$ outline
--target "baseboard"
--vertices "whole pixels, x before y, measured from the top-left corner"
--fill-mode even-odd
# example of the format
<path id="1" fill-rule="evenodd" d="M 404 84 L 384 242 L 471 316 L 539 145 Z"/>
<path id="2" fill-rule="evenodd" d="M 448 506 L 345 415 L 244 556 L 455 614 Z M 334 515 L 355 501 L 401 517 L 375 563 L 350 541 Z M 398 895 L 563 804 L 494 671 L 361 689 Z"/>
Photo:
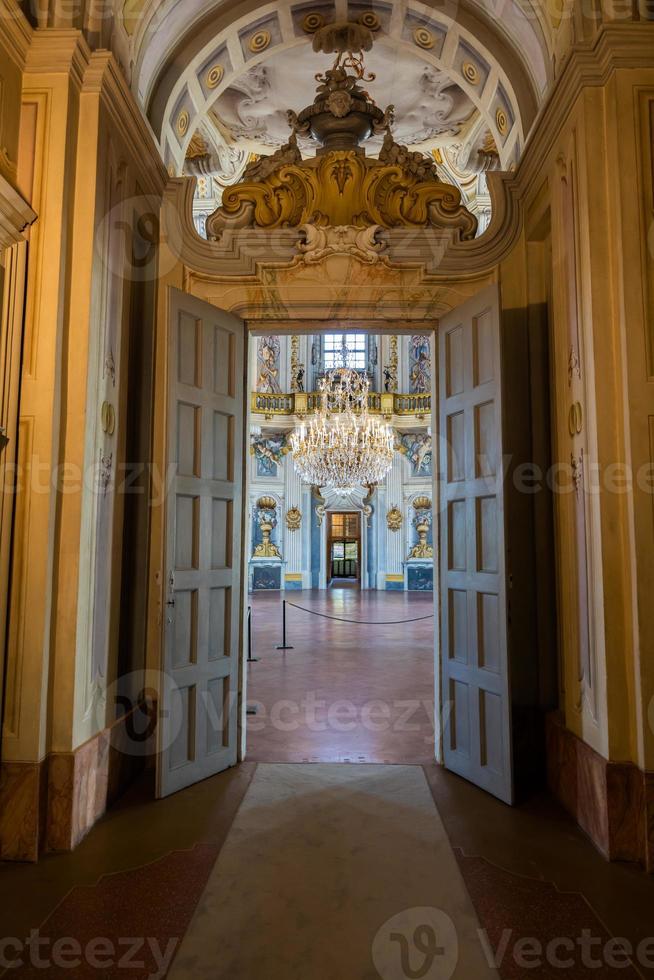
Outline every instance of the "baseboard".
<path id="1" fill-rule="evenodd" d="M 0 772 L 0 860 L 37 861 L 43 851 L 68 851 L 73 849 L 148 763 L 147 758 L 125 750 L 130 743 L 129 728 L 131 717 L 130 712 L 109 728 L 102 731 L 73 751 L 67 753 L 53 752 L 40 762 L 33 763 L 3 762 Z"/>
<path id="2" fill-rule="evenodd" d="M 576 735 L 566 728 L 558 711 L 547 715 L 546 729 L 548 783 L 550 790 L 574 818 L 606 859 L 639 862 L 648 872 L 654 872 L 654 773 L 644 771 L 632 763 L 615 762 L 607 760 Z"/>

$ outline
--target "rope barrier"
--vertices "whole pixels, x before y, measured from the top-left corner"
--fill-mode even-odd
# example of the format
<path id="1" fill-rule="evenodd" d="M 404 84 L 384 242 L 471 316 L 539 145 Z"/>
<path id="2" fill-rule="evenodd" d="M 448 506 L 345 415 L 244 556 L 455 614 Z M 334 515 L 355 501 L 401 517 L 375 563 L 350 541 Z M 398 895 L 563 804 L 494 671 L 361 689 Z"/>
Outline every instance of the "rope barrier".
<path id="1" fill-rule="evenodd" d="M 408 623 L 421 621 L 434 618 L 434 613 L 429 615 L 415 618 L 397 621 L 373 621 L 353 620 L 319 612 L 302 607 L 288 600 L 284 600 L 286 604 L 312 615 L 319 616 L 319 617 L 353 624 L 370 625 L 399 625 Z"/>

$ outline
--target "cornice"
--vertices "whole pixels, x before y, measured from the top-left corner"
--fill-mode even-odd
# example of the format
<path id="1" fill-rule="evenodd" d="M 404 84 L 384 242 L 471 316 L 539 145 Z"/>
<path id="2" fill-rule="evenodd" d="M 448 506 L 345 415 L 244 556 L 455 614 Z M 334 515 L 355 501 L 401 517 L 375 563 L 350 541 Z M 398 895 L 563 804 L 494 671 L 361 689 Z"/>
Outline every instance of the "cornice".
<path id="1" fill-rule="evenodd" d="M 0 251 L 24 240 L 23 232 L 36 218 L 36 214 L 18 192 L 5 178 L 0 175 Z"/>
<path id="2" fill-rule="evenodd" d="M 120 66 L 111 52 L 102 50 L 92 53 L 84 76 L 82 90 L 86 93 L 95 93 L 132 150 L 135 158 L 141 165 L 141 175 L 148 184 L 143 190 L 160 195 L 167 183 L 168 175 L 152 130 L 127 83 Z"/>
<path id="3" fill-rule="evenodd" d="M 31 43 L 26 57 L 25 70 L 31 73 L 44 74 L 55 74 L 68 72 L 77 87 L 81 87 L 83 77 L 91 56 L 91 49 L 79 30 L 56 28 L 40 28 L 33 31 Z"/>
<path id="4" fill-rule="evenodd" d="M 31 42 L 33 31 L 16 0 L 0 0 L 0 21 L 2 25 L 2 45 L 7 54 L 21 70 L 24 68 L 27 52 Z"/>
<path id="5" fill-rule="evenodd" d="M 541 108 L 532 128 L 516 172 L 516 183 L 520 196 L 526 194 L 535 179 L 583 89 L 604 86 L 617 69 L 654 67 L 654 22 L 613 22 L 601 26 L 593 40 L 574 45 L 549 96 Z"/>

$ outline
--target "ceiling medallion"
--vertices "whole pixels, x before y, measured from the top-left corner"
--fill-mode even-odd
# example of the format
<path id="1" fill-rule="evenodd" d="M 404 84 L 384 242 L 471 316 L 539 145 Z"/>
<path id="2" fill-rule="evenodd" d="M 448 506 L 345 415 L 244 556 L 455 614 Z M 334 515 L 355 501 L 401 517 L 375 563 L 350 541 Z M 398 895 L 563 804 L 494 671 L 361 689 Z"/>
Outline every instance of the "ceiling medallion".
<path id="1" fill-rule="evenodd" d="M 465 61 L 462 66 L 462 73 L 465 79 L 471 84 L 476 85 L 479 81 L 479 72 L 476 66 L 471 61 Z"/>
<path id="2" fill-rule="evenodd" d="M 435 38 L 432 32 L 424 27 L 417 27 L 413 33 L 413 37 L 416 44 L 423 49 L 429 50 L 433 48 L 435 44 Z"/>
<path id="3" fill-rule="evenodd" d="M 222 65 L 216 64 L 207 71 L 206 78 L 206 84 L 209 89 L 215 89 L 220 83 L 224 76 L 224 69 Z"/>
<path id="4" fill-rule="evenodd" d="M 501 135 L 505 136 L 508 131 L 508 120 L 505 112 L 502 108 L 498 108 L 496 115 L 496 121 L 498 129 Z"/>
<path id="5" fill-rule="evenodd" d="M 343 366 L 329 371 L 319 383 L 319 409 L 307 425 L 303 421 L 290 436 L 291 451 L 296 470 L 303 481 L 311 485 L 329 488 L 339 495 L 347 495 L 358 487 L 379 483 L 391 468 L 394 451 L 394 437 L 392 427 L 368 415 L 369 380 L 362 374 L 347 366 L 348 352 L 344 347 L 342 352 Z"/>
<path id="6" fill-rule="evenodd" d="M 190 117 L 188 111 L 185 109 L 180 112 L 180 113 L 177 119 L 176 127 L 177 131 L 180 136 L 184 136 L 188 130 L 190 121 Z"/>
<path id="7" fill-rule="evenodd" d="M 252 53 L 259 53 L 267 49 L 271 42 L 271 33 L 267 30 L 261 30 L 253 34 L 248 43 L 249 48 Z"/>
<path id="8" fill-rule="evenodd" d="M 216 241 L 230 228 L 299 228 L 308 224 L 318 228 L 349 226 L 355 228 L 448 227 L 463 240 L 476 237 L 477 220 L 461 203 L 461 192 L 453 185 L 442 182 L 433 159 L 395 143 L 392 132 L 394 108 L 380 109 L 364 86 L 375 78 L 365 67 L 363 52 L 371 49 L 373 39 L 371 31 L 360 23 L 328 24 L 313 34 L 313 49 L 337 55 L 331 68 L 315 76 L 318 83 L 314 102 L 297 113 L 288 111 L 291 134 L 288 143 L 274 153 L 255 159 L 246 167 L 240 182 L 225 189 L 220 207 L 207 221 L 207 234 Z M 373 135 L 384 135 L 383 144 L 377 158 L 367 158 L 363 144 Z M 298 136 L 314 140 L 318 146 L 315 156 L 303 160 L 298 144 Z"/>
<path id="9" fill-rule="evenodd" d="M 302 27 L 305 33 L 312 34 L 325 25 L 325 19 L 323 14 L 317 11 L 314 11 L 307 14 L 302 21 Z"/>

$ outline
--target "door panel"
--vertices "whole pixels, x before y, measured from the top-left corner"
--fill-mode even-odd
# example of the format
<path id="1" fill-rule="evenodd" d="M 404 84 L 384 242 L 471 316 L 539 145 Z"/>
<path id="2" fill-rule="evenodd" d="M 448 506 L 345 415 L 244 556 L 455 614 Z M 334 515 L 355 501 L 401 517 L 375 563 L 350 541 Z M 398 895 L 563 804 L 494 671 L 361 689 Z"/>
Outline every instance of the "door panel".
<path id="1" fill-rule="evenodd" d="M 442 320 L 439 329 L 441 471 L 441 611 L 443 659 L 444 757 L 446 766 L 508 803 L 513 799 L 505 570 L 505 547 L 502 466 L 499 299 L 497 286 L 491 286 Z"/>
<path id="2" fill-rule="evenodd" d="M 172 476 L 166 511 L 166 553 L 167 585 L 163 668 L 165 676 L 158 762 L 157 794 L 162 797 L 235 764 L 237 756 L 237 722 L 241 592 L 243 425 L 244 324 L 236 317 L 172 288 L 170 292 L 168 407 L 168 471 Z"/>

